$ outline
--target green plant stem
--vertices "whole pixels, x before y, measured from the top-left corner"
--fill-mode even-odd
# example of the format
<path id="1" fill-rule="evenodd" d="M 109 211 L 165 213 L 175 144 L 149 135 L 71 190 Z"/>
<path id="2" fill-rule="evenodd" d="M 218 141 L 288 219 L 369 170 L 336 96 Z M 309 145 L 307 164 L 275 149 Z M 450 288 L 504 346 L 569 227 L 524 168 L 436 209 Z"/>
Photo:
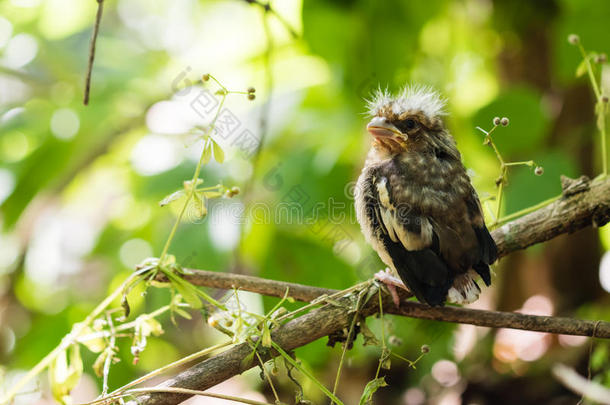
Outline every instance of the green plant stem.
<path id="1" fill-rule="evenodd" d="M 344 290 L 339 291 L 331 295 L 324 297 L 325 296 L 319 297 L 308 304 L 304 306 L 286 314 L 276 319 L 278 322 L 295 316 L 297 314 L 316 306 L 320 305 L 321 302 L 328 302 L 333 299 L 344 296 L 354 291 L 362 288 L 371 284 L 373 281 L 372 279 L 357 284 Z"/>
<path id="2" fill-rule="evenodd" d="M 525 161 L 511 162 L 505 163 L 504 166 L 519 166 L 521 165 L 530 166 L 530 167 L 534 165 L 536 163 L 532 160 L 528 160 L 530 161 Z"/>
<path id="3" fill-rule="evenodd" d="M 265 368 L 262 359 L 256 350 L 255 349 L 255 354 L 258 360 L 261 367 L 262 371 L 270 386 L 272 390 L 276 403 L 280 403 L 279 397 L 275 388 L 272 380 L 271 377 Z"/>
<path id="4" fill-rule="evenodd" d="M 202 357 L 210 353 L 228 346 L 232 344 L 231 340 L 209 347 L 194 353 L 183 358 L 168 364 L 150 372 L 144 376 L 140 377 L 117 389 L 107 396 L 110 397 L 117 395 L 151 378 L 162 374 L 170 369 L 180 366 Z M 104 399 L 103 397 L 98 399 Z"/>
<path id="5" fill-rule="evenodd" d="M 345 357 L 347 350 L 349 346 L 350 340 L 352 338 L 353 332 L 359 316 L 362 299 L 365 294 L 366 294 L 366 290 L 362 290 L 358 297 L 356 305 L 356 309 L 351 323 L 348 331 L 346 340 L 344 344 L 341 356 L 339 365 L 337 371 L 333 388 L 332 394 L 335 395 L 339 384 L 340 378 Z M 330 405 L 334 405 L 334 401 L 331 399 Z"/>
<path id="6" fill-rule="evenodd" d="M 606 142 L 606 128 L 605 121 L 606 103 L 603 102 L 602 97 L 602 93 L 596 79 L 590 59 L 587 55 L 585 50 L 581 43 L 578 43 L 578 48 L 582 56 L 587 69 L 587 73 L 595 95 L 596 101 L 596 113 L 598 116 L 598 120 L 597 120 L 600 132 L 601 139 L 602 161 L 602 173 L 604 177 L 608 174 L 608 170 Z"/>
<path id="7" fill-rule="evenodd" d="M 18 393 L 25 385 L 49 366 L 55 359 L 60 352 L 70 346 L 85 328 L 90 325 L 92 321 L 96 318 L 122 293 L 127 286 L 143 273 L 151 269 L 146 268 L 133 273 L 116 289 L 108 296 L 80 323 L 76 324 L 72 331 L 61 340 L 63 341 L 41 360 L 20 379 L 0 401 L 0 404 L 6 404 L 11 402 Z"/>
<path id="8" fill-rule="evenodd" d="M 387 353 L 387 349 L 385 341 L 385 323 L 383 311 L 383 306 L 382 302 L 381 289 L 378 290 L 379 310 L 381 325 L 381 331 L 382 339 L 381 343 L 382 347 L 382 352 L 378 364 L 376 371 L 375 378 L 376 380 L 379 376 L 380 371 L 384 360 L 385 360 Z"/>
<path id="9" fill-rule="evenodd" d="M 115 401 L 121 398 L 132 396 L 135 394 L 148 393 L 174 393 L 209 397 L 221 399 L 253 405 L 273 405 L 266 402 L 263 402 L 221 394 L 175 387 L 165 387 L 161 388 L 157 387 L 153 387 L 149 388 L 137 388 L 131 389 L 119 394 L 112 394 L 105 398 L 101 398 L 85 403 L 79 405 L 89 405 L 106 404 L 110 401 Z"/>
<path id="10" fill-rule="evenodd" d="M 110 329 L 110 335 L 109 344 L 107 348 L 106 346 L 107 354 L 104 363 L 103 371 L 102 396 L 106 395 L 109 387 L 108 382 L 109 375 L 110 369 L 115 352 L 116 344 L 116 335 L 112 318 L 111 314 L 107 314 L 106 318 Z"/>
<path id="11" fill-rule="evenodd" d="M 342 401 L 341 401 L 323 385 L 320 381 L 316 379 L 314 375 L 300 365 L 287 353 L 276 343 L 272 341 L 272 347 L 289 363 L 298 370 L 306 376 L 326 395 L 332 400 L 339 405 L 344 405 Z"/>
<path id="12" fill-rule="evenodd" d="M 581 43 L 578 43 L 578 48 L 583 58 L 585 64 L 587 68 L 587 72 L 593 88 L 596 98 L 598 102 L 601 97 L 601 92 L 598 85 L 593 71 L 593 67 L 591 63 L 590 64 L 590 59 L 587 55 L 585 50 Z"/>
<path id="13" fill-rule="evenodd" d="M 159 260 L 159 265 L 163 265 L 165 259 L 172 241 L 181 222 L 183 216 L 187 208 L 195 193 L 196 186 L 196 182 L 199 176 L 205 157 L 205 152 L 206 148 L 202 148 L 201 156 L 195 170 L 195 172 L 191 181 L 192 187 L 176 220 L 173 226 L 169 236 L 165 244 Z M 225 88 L 211 75 L 209 76 L 218 83 L 225 91 L 223 94 L 215 115 L 205 135 L 209 136 L 215 125 L 226 98 L 227 92 Z"/>
<path id="14" fill-rule="evenodd" d="M 603 101 L 599 101 L 602 103 L 598 113 L 600 116 L 598 120 L 600 128 L 601 143 L 602 155 L 602 171 L 604 177 L 608 175 L 607 151 L 606 138 L 606 121 L 605 117 L 606 103 L 603 103 Z"/>
<path id="15" fill-rule="evenodd" d="M 537 204 L 526 208 L 501 218 L 497 220 L 494 224 L 496 226 L 514 219 L 534 211 L 539 209 L 555 201 L 561 197 L 561 194 L 550 198 L 541 202 Z"/>
<path id="16" fill-rule="evenodd" d="M 503 193 L 504 185 L 506 174 L 506 167 L 505 169 L 503 162 L 502 165 L 501 180 L 498 186 L 497 196 L 496 199 L 497 203 L 496 208 L 494 222 L 494 224 L 497 223 L 500 217 L 501 205 L 502 205 Z"/>

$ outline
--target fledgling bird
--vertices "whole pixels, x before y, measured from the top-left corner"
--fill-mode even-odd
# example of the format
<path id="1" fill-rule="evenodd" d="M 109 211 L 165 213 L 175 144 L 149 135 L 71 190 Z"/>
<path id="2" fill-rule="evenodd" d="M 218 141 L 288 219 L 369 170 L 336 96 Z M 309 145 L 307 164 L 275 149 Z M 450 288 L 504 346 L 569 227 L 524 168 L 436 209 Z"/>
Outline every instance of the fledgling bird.
<path id="1" fill-rule="evenodd" d="M 421 301 L 433 306 L 443 305 L 446 301 L 454 303 L 471 303 L 479 297 L 480 289 L 475 280 L 479 275 L 488 287 L 491 282 L 489 265 L 497 259 L 497 247 L 485 225 L 478 197 L 470 181 L 453 138 L 443 123 L 445 102 L 437 92 L 425 87 L 407 86 L 396 97 L 380 89 L 368 103 L 368 109 L 372 118 L 366 128 L 373 137 L 372 145 L 357 183 L 355 202 L 357 218 L 365 237 L 388 267 L 390 272 L 379 272 L 375 276 L 388 285 L 406 287 Z M 392 290 L 394 300 L 398 305 L 396 292 Z M 391 273 L 397 274 L 404 283 L 395 277 Z"/>

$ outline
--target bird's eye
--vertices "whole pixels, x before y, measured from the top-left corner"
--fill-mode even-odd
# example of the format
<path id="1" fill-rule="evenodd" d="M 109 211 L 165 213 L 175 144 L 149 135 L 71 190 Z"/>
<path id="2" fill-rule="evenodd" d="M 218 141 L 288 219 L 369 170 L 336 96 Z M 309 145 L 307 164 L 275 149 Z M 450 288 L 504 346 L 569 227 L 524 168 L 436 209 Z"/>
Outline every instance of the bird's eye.
<path id="1" fill-rule="evenodd" d="M 408 132 L 416 128 L 418 124 L 416 120 L 411 118 L 401 121 L 397 122 L 396 125 L 398 129 L 404 132 Z"/>

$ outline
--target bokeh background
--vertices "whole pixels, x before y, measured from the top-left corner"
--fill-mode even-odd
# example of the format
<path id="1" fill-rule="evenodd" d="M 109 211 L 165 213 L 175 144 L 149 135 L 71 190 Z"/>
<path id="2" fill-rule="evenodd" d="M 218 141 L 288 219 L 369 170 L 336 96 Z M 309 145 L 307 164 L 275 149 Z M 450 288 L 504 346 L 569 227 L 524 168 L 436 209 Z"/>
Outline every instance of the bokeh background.
<path id="1" fill-rule="evenodd" d="M 566 40 L 569 33 L 578 33 L 587 49 L 609 53 L 610 2 L 590 0 L 496 1 L 488 0 L 368 1 L 276 0 L 271 5 L 284 22 L 248 1 L 144 0 L 106 0 L 93 74 L 90 106 L 81 105 L 88 50 L 97 3 L 93 0 L 2 0 L 0 4 L 0 354 L 3 386 L 7 387 L 59 343 L 62 337 L 146 258 L 160 254 L 179 206 L 159 207 L 158 202 L 192 176 L 202 143 L 191 131 L 212 118 L 196 110 L 202 94 L 212 97 L 218 87 L 197 84 L 202 73 L 211 73 L 230 89 L 256 88 L 256 100 L 230 94 L 226 107 L 237 121 L 217 138 L 227 154 L 226 162 L 206 165 L 201 176 L 207 185 L 241 186 L 239 197 L 210 201 L 206 220 L 185 219 L 170 250 L 179 263 L 195 268 L 247 274 L 331 288 L 347 288 L 383 267 L 361 236 L 353 215 L 351 191 L 370 141 L 366 132 L 365 100 L 377 86 L 396 90 L 406 83 L 432 84 L 448 98 L 449 124 L 481 197 L 494 193 L 499 164 L 475 127 L 490 128 L 493 116 L 508 116 L 512 124 L 496 131 L 495 139 L 506 160 L 534 160 L 546 169 L 539 178 L 528 168 L 511 170 L 503 213 L 508 214 L 560 193 L 559 176 L 596 175 L 601 170 L 591 88 L 586 78 L 574 75 L 581 56 Z M 560 361 L 585 374 L 590 363 L 594 379 L 610 386 L 609 345 L 595 341 L 589 363 L 589 339 L 449 324 L 401 318 L 386 318 L 396 353 L 414 360 L 425 343 L 432 349 L 413 369 L 395 358 L 386 374 L 389 385 L 375 394 L 375 404 L 574 404 L 578 399 L 552 378 L 549 367 Z M 496 267 L 493 284 L 472 307 L 610 320 L 610 228 L 588 229 L 508 256 Z M 162 317 L 166 333 L 151 340 L 136 366 L 132 364 L 128 338 L 109 378 L 114 388 L 140 375 L 218 341 L 222 336 L 196 316 L 175 326 Z M 338 395 L 348 403 L 356 403 L 366 382 L 374 376 L 380 349 L 362 346 L 360 337 L 348 357 Z M 295 352 L 327 386 L 332 386 L 341 348 L 326 348 L 325 338 Z M 254 370 L 217 387 L 218 392 L 272 401 L 270 389 Z M 89 368 L 96 355 L 85 350 L 86 374 L 74 393 L 76 401 L 90 400 L 100 392 L 100 381 Z M 168 303 L 168 291 L 152 289 L 144 298 L 138 290 L 131 296 L 133 316 Z M 51 404 L 44 375 L 16 403 Z M 237 139 L 244 132 L 265 140 L 257 159 Z M 262 313 L 278 300 L 243 294 L 249 310 Z M 280 372 L 277 384 L 283 401 L 290 402 L 296 387 Z M 279 205 L 295 200 L 303 207 L 299 215 L 277 215 Z M 312 383 L 302 379 L 306 396 L 315 403 L 327 401 Z M 251 207 L 266 207 L 270 220 L 253 220 Z M 191 403 L 217 404 L 211 399 L 193 399 Z M 379 320 L 370 319 L 368 324 L 379 333 Z M 265 29 L 265 18 L 272 41 L 271 48 Z"/>

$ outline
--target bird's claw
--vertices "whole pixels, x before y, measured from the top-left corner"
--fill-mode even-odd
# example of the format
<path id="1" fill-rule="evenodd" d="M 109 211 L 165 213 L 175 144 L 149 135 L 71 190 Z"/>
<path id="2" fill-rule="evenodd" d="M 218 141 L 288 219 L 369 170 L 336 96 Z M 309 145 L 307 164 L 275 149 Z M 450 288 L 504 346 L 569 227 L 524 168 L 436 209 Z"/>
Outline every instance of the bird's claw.
<path id="1" fill-rule="evenodd" d="M 384 284 L 388 289 L 392 297 L 393 302 L 397 307 L 400 305 L 400 301 L 396 287 L 398 287 L 408 291 L 408 290 L 404 284 L 401 280 L 391 275 L 389 268 L 386 268 L 385 271 L 381 270 L 374 275 L 374 279 Z"/>

